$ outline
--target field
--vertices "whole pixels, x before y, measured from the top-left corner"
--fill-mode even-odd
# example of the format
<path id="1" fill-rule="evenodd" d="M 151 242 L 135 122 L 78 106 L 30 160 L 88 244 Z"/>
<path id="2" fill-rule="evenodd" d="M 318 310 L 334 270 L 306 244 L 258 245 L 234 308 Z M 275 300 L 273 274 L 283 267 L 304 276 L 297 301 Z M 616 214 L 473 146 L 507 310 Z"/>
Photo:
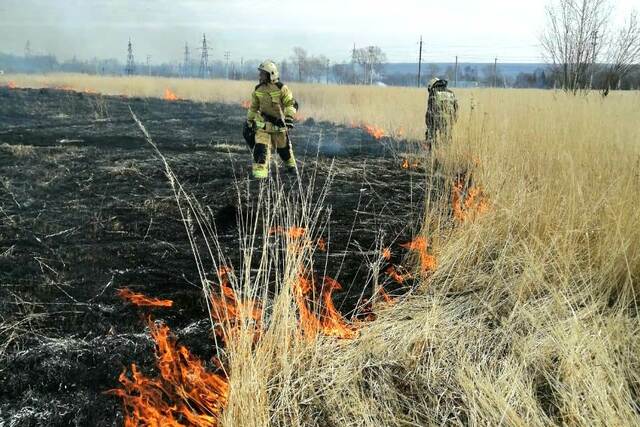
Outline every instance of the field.
<path id="1" fill-rule="evenodd" d="M 219 388 L 206 387 L 208 407 L 188 393 L 203 386 L 193 379 L 196 362 L 184 356 L 179 367 L 191 373 L 182 379 L 187 395 L 165 389 L 177 379 L 160 368 L 165 396 L 145 403 L 175 416 L 168 403 L 187 402 L 178 416 L 186 424 L 200 424 L 334 426 L 357 425 L 637 425 L 640 420 L 640 346 L 637 298 L 640 292 L 640 194 L 640 95 L 616 91 L 604 100 L 595 94 L 575 97 L 552 91 L 457 90 L 462 108 L 452 144 L 427 157 L 417 141 L 422 137 L 425 93 L 415 89 L 291 85 L 306 120 L 295 130 L 296 152 L 305 165 L 300 181 L 288 176 L 263 189 L 244 179 L 249 157 L 238 130 L 252 83 L 102 78 L 64 76 L 3 76 L 1 82 L 13 81 L 18 89 L 0 89 L 0 161 L 3 182 L 1 239 L 3 347 L 0 386 L 2 418 L 10 425 L 110 425 L 142 410 L 128 399 L 128 413 L 122 413 L 122 399 L 101 392 L 118 387 L 118 373 L 134 362 L 148 378 L 157 377 L 153 342 L 136 312 L 115 295 L 124 285 L 153 297 L 174 300 L 173 307 L 153 311 L 216 378 L 197 370 L 200 379 L 225 380 Z M 301 299 L 301 271 L 334 278 L 344 286 L 332 296 L 341 316 L 331 318 L 333 327 L 308 325 Z M 211 324 L 221 302 L 201 297 L 226 284 L 235 291 L 234 314 Z M 168 170 L 131 120 L 127 105 L 138 115 L 174 172 Z M 160 361 L 173 354 L 160 329 L 149 323 Z M 157 100 L 167 87 L 180 98 L 199 102 Z M 412 278 L 399 284 L 389 266 Z M 189 196 L 164 176 L 176 174 Z M 386 136 L 375 140 L 369 129 L 383 129 Z M 321 237 L 329 244 L 324 253 L 317 242 Z M 234 273 L 227 273 L 221 264 L 234 264 Z M 201 254 L 202 263 L 194 262 L 192 251 Z M 304 239 L 291 232 L 303 227 Z M 368 313 L 360 308 L 371 297 Z M 46 86 L 59 90 L 26 90 Z"/>

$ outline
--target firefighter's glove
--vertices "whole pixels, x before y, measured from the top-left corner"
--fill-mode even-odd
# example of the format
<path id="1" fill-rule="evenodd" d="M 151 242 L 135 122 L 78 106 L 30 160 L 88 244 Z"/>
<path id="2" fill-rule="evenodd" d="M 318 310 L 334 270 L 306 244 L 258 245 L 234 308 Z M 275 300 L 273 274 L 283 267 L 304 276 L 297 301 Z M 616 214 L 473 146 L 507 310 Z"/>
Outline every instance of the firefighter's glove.
<path id="1" fill-rule="evenodd" d="M 285 120 L 285 124 L 288 129 L 291 129 L 295 127 L 294 124 L 294 119 L 291 117 L 286 117 Z"/>

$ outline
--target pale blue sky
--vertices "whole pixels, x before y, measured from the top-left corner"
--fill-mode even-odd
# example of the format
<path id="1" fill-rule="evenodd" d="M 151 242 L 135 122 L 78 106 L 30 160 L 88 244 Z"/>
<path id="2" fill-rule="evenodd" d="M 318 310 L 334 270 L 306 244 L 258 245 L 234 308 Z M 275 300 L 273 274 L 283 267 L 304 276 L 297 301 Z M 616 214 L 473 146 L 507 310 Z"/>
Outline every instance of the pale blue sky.
<path id="1" fill-rule="evenodd" d="M 0 0 L 0 51 L 22 54 L 27 39 L 36 53 L 54 53 L 61 58 L 125 57 L 127 38 L 132 37 L 136 57 L 141 60 L 151 54 L 152 62 L 181 61 L 185 41 L 194 49 L 205 31 L 213 46 L 212 59 L 222 59 L 225 50 L 231 51 L 232 59 L 269 57 L 276 59 L 288 57 L 294 45 L 305 47 L 311 54 L 324 54 L 337 63 L 347 59 L 354 42 L 358 46 L 373 44 L 381 46 L 392 62 L 417 62 L 418 40 L 421 34 L 424 40 L 424 61 L 452 61 L 457 54 L 462 62 L 491 62 L 495 56 L 502 62 L 540 62 L 539 35 L 544 25 L 544 1 L 482 0 L 456 0 L 440 1 L 400 0 L 379 2 L 359 0 L 292 1 L 213 0 Z M 640 0 L 612 0 L 616 20 L 634 7 L 640 8 Z"/>

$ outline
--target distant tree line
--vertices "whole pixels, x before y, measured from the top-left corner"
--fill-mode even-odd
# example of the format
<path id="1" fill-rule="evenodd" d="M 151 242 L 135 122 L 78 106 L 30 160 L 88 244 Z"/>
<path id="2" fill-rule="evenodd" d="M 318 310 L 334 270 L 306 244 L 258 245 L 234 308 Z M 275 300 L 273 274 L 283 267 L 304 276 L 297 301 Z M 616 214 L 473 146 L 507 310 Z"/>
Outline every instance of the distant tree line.
<path id="1" fill-rule="evenodd" d="M 504 72 L 499 65 L 495 70 L 493 64 L 459 64 L 457 71 L 452 64 L 423 64 L 420 86 L 425 87 L 434 75 L 449 80 L 452 87 L 491 87 L 542 88 L 563 88 L 571 91 L 591 88 L 600 89 L 604 92 L 610 89 L 640 89 L 640 66 L 627 58 L 629 49 L 620 48 L 611 63 L 594 63 L 579 71 L 576 67 L 554 63 L 547 67 L 541 67 L 530 72 Z M 316 83 L 349 84 L 380 84 L 396 86 L 416 86 L 417 72 L 407 73 L 405 67 L 402 72 L 387 62 L 386 56 L 380 47 L 369 46 L 352 49 L 350 60 L 333 64 L 325 55 L 311 56 L 303 47 L 296 47 L 288 58 L 277 62 L 283 80 Z M 75 58 L 60 62 L 54 55 L 39 55 L 19 56 L 0 53 L 0 70 L 9 73 L 31 73 L 70 72 L 103 75 L 124 75 L 125 65 L 121 61 L 114 59 L 103 59 L 79 60 Z M 226 78 L 236 80 L 256 80 L 257 68 L 261 60 L 251 59 L 242 61 L 229 61 L 215 60 L 209 61 L 205 78 Z M 172 63 L 152 64 L 136 61 L 134 74 L 171 77 L 198 78 L 200 71 L 199 57 L 186 64 L 177 62 Z M 627 40 L 637 26 L 637 19 L 632 15 L 625 28 L 620 30 L 619 40 Z"/>

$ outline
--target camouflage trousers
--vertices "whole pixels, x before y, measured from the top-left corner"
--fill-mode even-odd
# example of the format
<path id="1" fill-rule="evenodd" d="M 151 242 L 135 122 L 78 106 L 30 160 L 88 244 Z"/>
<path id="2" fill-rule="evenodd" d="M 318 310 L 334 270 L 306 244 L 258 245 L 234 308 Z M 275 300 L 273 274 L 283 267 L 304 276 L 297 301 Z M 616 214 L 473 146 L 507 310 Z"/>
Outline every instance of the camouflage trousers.
<path id="1" fill-rule="evenodd" d="M 450 144 L 452 140 L 451 130 L 450 126 L 434 126 L 432 127 L 428 127 L 425 136 L 428 151 L 431 151 L 435 146 L 445 144 Z"/>

